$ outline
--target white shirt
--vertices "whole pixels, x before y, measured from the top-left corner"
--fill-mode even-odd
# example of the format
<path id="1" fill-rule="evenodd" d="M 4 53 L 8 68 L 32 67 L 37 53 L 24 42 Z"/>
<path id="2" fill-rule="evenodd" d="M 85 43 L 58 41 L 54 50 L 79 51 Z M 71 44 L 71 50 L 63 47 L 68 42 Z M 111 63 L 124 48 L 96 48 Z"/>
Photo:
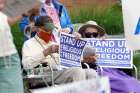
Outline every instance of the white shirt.
<path id="1" fill-rule="evenodd" d="M 48 43 L 46 43 L 36 35 L 36 36 L 26 41 L 23 46 L 22 53 L 23 57 L 22 58 L 22 62 L 25 69 L 30 69 L 34 67 L 35 67 L 41 63 L 43 63 L 47 62 L 49 66 L 50 64 L 52 67 L 57 69 L 57 68 L 59 64 L 59 55 L 58 53 L 54 53 L 50 56 L 49 54 L 46 58 L 43 53 L 44 49 L 45 47 L 45 49 L 51 45 L 53 44 L 57 44 L 55 42 L 51 41 L 47 44 Z"/>
<path id="2" fill-rule="evenodd" d="M 8 56 L 12 54 L 17 53 L 15 46 L 13 42 L 13 37 L 12 36 L 10 27 L 8 23 L 8 19 L 6 15 L 1 12 L 0 13 L 0 48 L 1 46 L 0 51 L 0 57 Z"/>

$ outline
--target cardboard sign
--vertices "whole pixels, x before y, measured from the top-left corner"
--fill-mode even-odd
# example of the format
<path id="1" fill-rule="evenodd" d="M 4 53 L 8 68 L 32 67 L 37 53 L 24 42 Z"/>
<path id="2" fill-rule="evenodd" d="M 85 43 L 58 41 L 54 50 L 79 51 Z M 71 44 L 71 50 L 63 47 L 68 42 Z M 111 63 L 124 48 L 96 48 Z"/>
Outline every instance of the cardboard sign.
<path id="1" fill-rule="evenodd" d="M 121 0 L 122 2 L 123 14 L 125 33 L 126 41 L 129 48 L 133 50 L 139 50 L 140 48 L 140 12 L 137 11 L 140 10 L 140 6 L 139 3 L 140 5 L 140 0 Z"/>
<path id="2" fill-rule="evenodd" d="M 34 7 L 35 7 L 35 6 L 40 4 L 40 1 L 38 0 L 7 0 L 7 2 L 5 8 L 4 7 L 3 12 L 9 16 L 10 17 L 15 17 L 22 14 L 23 13 L 27 12 L 28 10 Z"/>
<path id="3" fill-rule="evenodd" d="M 80 63 L 82 53 L 83 51 L 84 46 L 86 45 L 86 41 L 74 38 L 73 36 L 68 35 L 64 34 L 61 34 L 60 41 L 60 62 L 63 68 L 76 67 L 81 67 L 81 61 Z"/>
<path id="4" fill-rule="evenodd" d="M 97 64 L 103 67 L 119 68 L 132 68 L 133 55 L 131 50 L 129 50 L 126 46 L 126 41 L 123 39 L 111 39 L 101 40 L 93 39 L 89 39 L 88 41 L 88 45 L 92 46 L 96 48 L 96 53 L 98 57 Z"/>

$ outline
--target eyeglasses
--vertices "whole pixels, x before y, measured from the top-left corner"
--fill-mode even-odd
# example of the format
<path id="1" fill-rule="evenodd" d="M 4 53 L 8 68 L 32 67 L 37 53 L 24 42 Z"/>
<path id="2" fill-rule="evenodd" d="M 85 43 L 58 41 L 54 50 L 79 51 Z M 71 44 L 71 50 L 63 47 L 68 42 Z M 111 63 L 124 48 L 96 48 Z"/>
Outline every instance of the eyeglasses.
<path id="1" fill-rule="evenodd" d="M 92 32 L 89 32 L 85 33 L 86 38 L 93 38 L 91 37 L 96 38 L 98 37 L 98 33 L 96 32 L 90 33 Z"/>

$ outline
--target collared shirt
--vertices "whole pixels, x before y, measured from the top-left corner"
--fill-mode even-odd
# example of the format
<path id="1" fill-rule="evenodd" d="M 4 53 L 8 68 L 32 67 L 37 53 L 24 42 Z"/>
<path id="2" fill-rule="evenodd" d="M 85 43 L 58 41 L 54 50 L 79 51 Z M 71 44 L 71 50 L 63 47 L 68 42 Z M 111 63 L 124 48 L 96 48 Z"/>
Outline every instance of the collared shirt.
<path id="1" fill-rule="evenodd" d="M 45 42 L 36 35 L 36 36 L 28 40 L 24 43 L 22 51 L 23 55 L 22 62 L 25 69 L 29 69 L 35 67 L 41 63 L 43 63 L 47 62 L 49 66 L 50 64 L 54 69 L 58 69 L 57 68 L 59 64 L 59 55 L 58 53 L 54 53 L 45 57 L 43 53 L 44 49 L 48 48 L 50 45 L 55 44 L 56 44 L 56 43 L 52 41 L 48 41 L 50 42 L 48 43 Z"/>
<path id="2" fill-rule="evenodd" d="M 0 48 L 1 46 L 0 51 L 0 57 L 9 56 L 9 55 L 17 53 L 15 46 L 13 42 L 13 37 L 12 36 L 10 27 L 8 23 L 8 19 L 6 15 L 1 12 L 0 13 Z"/>

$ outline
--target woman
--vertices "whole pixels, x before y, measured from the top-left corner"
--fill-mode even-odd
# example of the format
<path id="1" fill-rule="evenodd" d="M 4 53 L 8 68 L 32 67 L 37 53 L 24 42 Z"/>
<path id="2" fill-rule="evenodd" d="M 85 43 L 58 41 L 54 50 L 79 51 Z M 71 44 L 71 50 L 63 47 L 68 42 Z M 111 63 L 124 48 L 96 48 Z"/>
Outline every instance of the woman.
<path id="1" fill-rule="evenodd" d="M 2 9 L 4 8 L 6 1 L 7 0 L 0 0 L 0 46 L 1 44 L 0 53 L 0 93 L 23 93 L 23 87 L 22 74 L 21 70 L 20 61 L 17 51 L 13 42 L 13 39 L 11 33 L 10 26 L 8 26 L 17 22 L 17 21 L 22 19 L 22 16 L 18 16 L 15 18 L 11 19 L 7 17 L 3 12 L 2 14 Z"/>
<path id="2" fill-rule="evenodd" d="M 45 1 L 41 3 L 43 3 L 40 8 L 40 15 L 46 16 L 47 15 L 51 17 L 52 18 L 55 25 L 56 26 L 59 28 L 62 28 L 63 29 L 68 33 L 72 34 L 73 30 L 73 29 L 70 17 L 69 16 L 68 12 L 65 6 L 62 4 L 57 0 L 43 0 Z M 67 32 L 67 29 L 69 29 L 69 32 Z"/>
<path id="3" fill-rule="evenodd" d="M 103 68 L 102 74 L 109 77 L 110 81 L 111 89 L 111 93 L 139 93 L 140 89 L 140 86 L 138 82 L 135 78 L 131 77 L 130 76 L 126 74 L 122 71 L 118 69 L 112 68 Z M 96 22 L 92 21 L 87 22 L 84 26 L 80 27 L 79 32 L 83 38 L 103 38 L 105 35 L 105 31 L 102 27 L 98 26 Z M 96 64 L 97 58 L 95 49 L 94 49 L 91 47 L 86 47 L 83 53 L 83 58 L 82 63 L 85 63 L 89 64 L 90 68 L 96 69 L 99 74 L 101 74 L 101 71 L 99 70 L 97 65 Z M 83 68 L 85 68 L 87 67 L 83 64 Z"/>
<path id="4" fill-rule="evenodd" d="M 78 31 L 81 36 L 81 37 L 86 38 L 95 38 L 102 39 L 102 40 L 107 38 L 107 35 L 105 30 L 94 21 L 87 21 L 89 22 L 85 22 L 87 23 L 85 24 L 79 28 L 79 31 Z M 118 69 L 124 72 L 128 75 L 132 76 L 132 70 L 130 69 Z"/>
<path id="5" fill-rule="evenodd" d="M 105 38 L 107 34 L 106 34 L 105 30 L 94 21 L 89 21 L 87 22 L 79 28 L 79 31 L 78 31 L 81 36 L 81 37 L 86 38 Z"/>
<path id="6" fill-rule="evenodd" d="M 45 16 L 50 16 L 53 20 L 54 23 L 57 28 L 62 30 L 64 32 L 72 34 L 73 33 L 73 29 L 70 17 L 69 16 L 68 12 L 64 5 L 59 2 L 57 1 L 59 0 L 41 0 L 42 3 L 40 7 L 39 6 L 40 12 L 39 10 L 40 14 L 38 15 Z M 19 25 L 20 25 L 20 28 L 22 32 L 24 32 L 26 27 L 27 25 L 28 27 L 30 20 L 29 22 L 29 17 L 27 16 L 25 16 L 21 21 Z M 31 37 L 33 37 L 36 35 L 34 34 L 33 33 Z M 24 39 L 27 40 L 28 40 L 28 38 Z"/>

